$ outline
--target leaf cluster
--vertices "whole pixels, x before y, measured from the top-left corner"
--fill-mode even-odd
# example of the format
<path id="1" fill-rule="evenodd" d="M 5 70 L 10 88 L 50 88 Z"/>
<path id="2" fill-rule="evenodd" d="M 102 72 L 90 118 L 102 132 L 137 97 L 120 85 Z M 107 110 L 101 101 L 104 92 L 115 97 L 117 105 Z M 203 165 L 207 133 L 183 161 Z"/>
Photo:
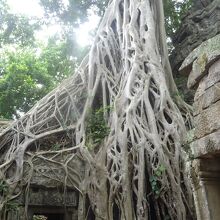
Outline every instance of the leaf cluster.
<path id="1" fill-rule="evenodd" d="M 5 0 L 0 0 L 0 48 L 4 46 L 2 45 L 9 44 L 16 44 L 21 46 L 25 46 L 33 44 L 35 40 L 35 31 L 39 30 L 41 26 L 42 25 L 40 20 L 36 18 L 32 17 L 27 17 L 23 15 L 15 14 L 10 13 L 9 8 Z"/>
<path id="2" fill-rule="evenodd" d="M 4 195 L 7 194 L 8 190 L 8 186 L 4 180 L 1 180 L 0 183 L 0 195 Z"/>
<path id="3" fill-rule="evenodd" d="M 7 201 L 6 205 L 5 206 L 6 211 L 10 212 L 11 211 L 16 211 L 20 208 L 19 207 L 18 203 L 17 203 L 13 201 Z"/>
<path id="4" fill-rule="evenodd" d="M 177 0 L 164 0 L 164 5 L 165 21 L 165 25 L 167 33 L 168 36 L 172 38 L 172 37 L 176 31 L 180 26 L 181 22 L 181 20 L 183 17 L 191 7 L 192 5 L 192 0 L 179 1 Z"/>
<path id="5" fill-rule="evenodd" d="M 88 146 L 93 145 L 99 145 L 104 138 L 109 134 L 110 129 L 104 117 L 104 114 L 112 108 L 109 107 L 105 107 L 107 108 L 101 108 L 94 110 L 92 110 L 89 114 L 87 121 L 86 130 L 86 135 L 87 139 L 86 143 Z"/>
<path id="6" fill-rule="evenodd" d="M 156 196 L 156 197 L 160 197 L 159 196 L 162 190 L 161 183 L 160 184 L 160 179 L 166 169 L 163 165 L 160 165 L 155 172 L 154 175 L 151 176 L 149 180 L 151 185 L 152 191 Z"/>
<path id="7" fill-rule="evenodd" d="M 88 1 L 84 0 L 66 0 L 68 1 L 60 0 L 40 0 L 40 2 L 44 9 L 45 13 L 48 18 L 53 18 L 58 22 L 64 25 L 68 25 L 73 27 L 77 27 L 80 23 L 86 22 L 91 9 L 101 16 L 103 15 L 108 3 L 108 0 L 92 0 Z"/>
<path id="8" fill-rule="evenodd" d="M 72 58 L 66 54 L 66 42 L 61 42 L 58 43 L 52 42 L 47 45 L 36 48 L 31 48 L 27 47 L 23 48 L 17 48 L 17 51 L 6 49 L 1 52 L 0 63 L 0 116 L 9 119 L 14 118 L 18 118 L 22 112 L 28 111 L 35 103 L 37 101 L 44 96 L 50 91 L 62 80 L 74 72 L 76 62 Z"/>

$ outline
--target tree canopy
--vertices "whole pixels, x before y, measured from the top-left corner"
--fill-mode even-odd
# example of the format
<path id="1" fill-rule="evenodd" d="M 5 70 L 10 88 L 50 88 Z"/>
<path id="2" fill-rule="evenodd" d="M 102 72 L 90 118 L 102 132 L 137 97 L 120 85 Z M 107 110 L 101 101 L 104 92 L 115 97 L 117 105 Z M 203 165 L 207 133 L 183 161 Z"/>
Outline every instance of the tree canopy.
<path id="1" fill-rule="evenodd" d="M 54 42 L 51 39 L 46 47 L 40 46 L 37 48 L 31 48 L 27 47 L 23 48 L 18 48 L 14 51 L 9 49 L 2 51 L 0 61 L 0 75 L 1 73 L 0 82 L 0 108 L 1 116 L 5 118 L 12 118 L 10 117 L 18 118 L 22 112 L 23 113 L 27 111 L 41 98 L 50 91 L 62 80 L 74 72 L 75 64 L 73 58 L 67 56 L 66 48 L 67 46 L 66 42 Z"/>
<path id="2" fill-rule="evenodd" d="M 59 82 L 75 70 L 76 66 L 88 50 L 88 48 L 82 48 L 76 44 L 76 33 L 74 33 L 74 29 L 87 20 L 90 12 L 93 11 L 99 15 L 103 15 L 108 4 L 107 0 L 92 1 L 72 0 L 65 1 L 59 0 L 42 0 L 40 1 L 45 13 L 45 17 L 40 19 L 33 17 L 28 17 L 24 15 L 12 14 L 8 5 L 4 0 L 0 0 L 0 46 L 1 50 L 0 77 L 0 117 L 13 118 L 18 117 L 32 107 L 34 103 L 46 94 Z M 171 0 L 164 1 L 166 27 L 168 35 L 171 37 L 180 24 L 180 17 L 184 14 L 191 4 L 190 0 L 182 2 Z M 43 26 L 48 26 L 57 22 L 62 28 L 60 34 L 51 38 L 46 45 L 40 42 L 36 38 L 36 32 L 40 30 Z"/>
<path id="3" fill-rule="evenodd" d="M 40 29 L 41 23 L 38 18 L 31 17 L 27 17 L 23 15 L 16 14 L 12 14 L 8 5 L 7 6 L 7 1 L 1 0 L 0 1 L 0 48 L 8 44 L 14 44 L 24 46 L 31 45 L 35 42 L 35 38 L 34 33 L 35 31 Z"/>
<path id="4" fill-rule="evenodd" d="M 167 35 L 172 38 L 176 31 L 180 27 L 181 21 L 181 20 L 186 13 L 188 12 L 192 5 L 192 0 L 179 1 L 177 0 L 164 0 L 164 6 L 165 20 L 165 24 Z"/>

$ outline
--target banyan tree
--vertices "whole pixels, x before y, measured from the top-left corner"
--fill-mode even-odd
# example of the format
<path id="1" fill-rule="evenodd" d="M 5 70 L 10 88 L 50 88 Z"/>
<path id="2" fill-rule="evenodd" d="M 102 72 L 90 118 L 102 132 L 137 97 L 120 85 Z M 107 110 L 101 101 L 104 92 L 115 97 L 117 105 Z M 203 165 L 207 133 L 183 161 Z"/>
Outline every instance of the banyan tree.
<path id="1" fill-rule="evenodd" d="M 80 219 L 114 220 L 155 219 L 193 219 L 192 195 L 188 176 L 185 167 L 185 154 L 182 147 L 190 117 L 190 108 L 180 98 L 173 79 L 167 52 L 162 0 L 111 0 L 98 29 L 94 42 L 89 53 L 84 59 L 76 72 L 36 104 L 32 109 L 6 129 L 0 136 L 0 176 L 2 189 L 0 191 L 0 207 L 1 219 L 5 220 L 5 212 L 7 204 L 17 198 L 25 188 L 27 197 L 31 179 L 35 171 L 35 161 L 40 160 L 51 165 L 57 166 L 64 176 L 63 180 L 54 179 L 54 181 L 66 188 L 75 188 L 79 193 L 81 201 Z M 78 166 L 73 166 L 75 160 L 82 161 L 85 167 L 84 173 Z M 25 207 L 28 209 L 28 198 Z"/>

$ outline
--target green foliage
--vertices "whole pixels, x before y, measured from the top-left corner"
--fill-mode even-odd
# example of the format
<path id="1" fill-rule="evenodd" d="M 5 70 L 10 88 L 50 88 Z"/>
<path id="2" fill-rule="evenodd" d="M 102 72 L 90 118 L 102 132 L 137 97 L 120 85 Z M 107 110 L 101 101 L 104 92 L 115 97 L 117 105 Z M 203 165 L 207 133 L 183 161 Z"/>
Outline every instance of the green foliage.
<path id="1" fill-rule="evenodd" d="M 28 111 L 36 102 L 50 91 L 63 79 L 74 72 L 75 63 L 70 56 L 68 57 L 65 51 L 67 46 L 65 42 L 58 42 L 48 43 L 48 46 L 41 46 L 41 48 L 19 48 L 15 51 L 7 49 L 1 52 L 0 63 L 0 116 L 9 119 L 14 118 L 18 118 L 22 112 Z"/>
<path id="2" fill-rule="evenodd" d="M 76 65 L 76 60 L 72 55 L 72 51 L 70 51 L 70 45 L 68 40 L 66 39 L 60 41 L 59 39 L 54 38 L 50 38 L 47 45 L 43 47 L 42 48 L 40 59 L 44 61 L 46 64 L 47 71 L 53 78 L 55 84 L 59 83 L 61 81 L 68 76 L 74 73 L 74 72 Z"/>
<path id="3" fill-rule="evenodd" d="M 192 5 L 192 0 L 178 1 L 180 0 L 164 0 L 164 5 L 165 21 L 165 25 L 167 33 L 168 36 L 172 38 L 172 37 L 177 29 L 178 29 L 181 23 L 181 20 L 183 17 L 185 15 Z"/>
<path id="4" fill-rule="evenodd" d="M 15 44 L 23 46 L 26 46 L 34 43 L 35 37 L 34 35 L 35 31 L 40 29 L 41 22 L 36 18 L 24 17 L 26 16 L 12 14 L 9 12 L 9 8 L 5 0 L 0 0 L 0 49 L 3 45 L 8 44 Z"/>
<path id="5" fill-rule="evenodd" d="M 19 204 L 13 201 L 7 201 L 7 202 L 5 206 L 6 211 L 17 211 L 19 207 L 18 205 Z"/>
<path id="6" fill-rule="evenodd" d="M 62 145 L 58 143 L 57 143 L 55 144 L 51 147 L 52 152 L 53 151 L 57 151 L 62 149 L 61 148 Z"/>
<path id="7" fill-rule="evenodd" d="M 150 180 L 150 185 L 151 183 L 152 192 L 157 196 L 155 197 L 159 197 L 160 194 L 162 190 L 162 188 L 159 180 L 160 180 L 161 177 L 166 169 L 165 168 L 163 165 L 160 165 L 155 172 L 154 175 L 151 176 L 149 180 Z"/>
<path id="8" fill-rule="evenodd" d="M 58 22 L 68 26 L 77 26 L 81 23 L 86 21 L 88 17 L 90 11 L 92 10 L 99 15 L 103 16 L 105 10 L 110 0 L 92 0 L 88 1 L 80 0 L 69 0 L 64 2 L 63 0 L 40 0 L 40 2 L 43 7 L 48 18 L 54 18 Z M 183 15 L 188 11 L 192 4 L 192 0 L 187 0 L 183 1 L 177 0 L 164 0 L 165 22 L 167 32 L 168 36 L 172 36 L 175 31 L 179 28 Z"/>
<path id="9" fill-rule="evenodd" d="M 80 48 L 76 43 L 75 35 L 73 29 L 83 22 L 86 21 L 91 10 L 97 14 L 102 16 L 109 1 L 107 0 L 88 1 L 78 0 L 69 0 L 64 2 L 63 0 L 39 0 L 44 9 L 46 17 L 43 20 L 44 24 L 59 23 L 63 28 L 59 36 L 55 36 L 49 40 L 47 45 L 39 45 L 35 38 L 35 32 L 41 28 L 43 23 L 35 18 L 10 13 L 10 11 L 6 1 L 0 0 L 0 67 L 0 117 L 11 119 L 12 118 L 18 118 L 22 113 L 27 111 L 34 105 L 36 101 L 43 97 L 63 79 L 73 73 L 77 62 L 76 57 L 81 60 L 89 48 Z M 191 4 L 191 0 L 181 2 L 173 0 L 165 0 L 164 4 L 166 19 L 166 28 L 169 36 L 171 36 L 179 26 L 181 17 L 188 9 Z M 14 50 L 7 49 L 8 45 L 13 46 Z"/>
<path id="10" fill-rule="evenodd" d="M 8 191 L 8 186 L 4 180 L 1 180 L 0 183 L 0 195 L 3 195 L 7 193 Z"/>
<path id="11" fill-rule="evenodd" d="M 92 0 L 88 1 L 80 0 L 68 0 L 64 2 L 63 0 L 40 0 L 40 2 L 43 7 L 46 14 L 48 18 L 53 18 L 58 22 L 62 23 L 64 25 L 70 25 L 75 27 L 79 25 L 80 23 L 84 22 L 88 19 L 89 11 L 92 10 L 96 12 L 98 14 L 102 16 L 104 13 L 105 8 L 107 7 L 108 1 L 109 0 Z"/>
<path id="12" fill-rule="evenodd" d="M 187 143 L 190 143 L 194 141 L 195 137 L 195 128 L 190 130 L 187 132 Z"/>
<path id="13" fill-rule="evenodd" d="M 0 112 L 1 116 L 11 119 L 13 115 L 14 116 L 18 117 L 19 112 L 24 112 L 28 110 L 38 99 L 47 93 L 52 86 L 52 77 L 48 75 L 45 67 L 45 63 L 40 60 L 30 51 L 21 50 L 14 52 L 9 51 L 5 51 L 2 55 L 0 66 L 1 71 L 0 80 Z"/>
<path id="14" fill-rule="evenodd" d="M 104 114 L 108 112 L 111 108 L 112 107 L 107 107 L 105 108 L 100 108 L 90 112 L 90 113 L 87 120 L 86 133 L 87 138 L 86 145 L 89 147 L 95 145 L 99 145 L 104 138 L 109 134 L 110 129 L 106 122 L 105 117 L 104 119 Z"/>

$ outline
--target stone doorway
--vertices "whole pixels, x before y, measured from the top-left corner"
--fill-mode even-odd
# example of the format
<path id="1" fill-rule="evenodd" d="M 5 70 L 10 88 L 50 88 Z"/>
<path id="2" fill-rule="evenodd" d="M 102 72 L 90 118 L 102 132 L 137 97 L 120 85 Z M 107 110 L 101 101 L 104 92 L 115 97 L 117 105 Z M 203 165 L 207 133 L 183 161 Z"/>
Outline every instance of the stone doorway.
<path id="1" fill-rule="evenodd" d="M 63 207 L 52 207 L 38 206 L 32 207 L 34 206 L 30 207 L 28 212 L 29 220 L 74 220 L 76 219 L 76 215 L 75 217 L 72 209 L 69 210 L 68 207 L 65 211 Z"/>

